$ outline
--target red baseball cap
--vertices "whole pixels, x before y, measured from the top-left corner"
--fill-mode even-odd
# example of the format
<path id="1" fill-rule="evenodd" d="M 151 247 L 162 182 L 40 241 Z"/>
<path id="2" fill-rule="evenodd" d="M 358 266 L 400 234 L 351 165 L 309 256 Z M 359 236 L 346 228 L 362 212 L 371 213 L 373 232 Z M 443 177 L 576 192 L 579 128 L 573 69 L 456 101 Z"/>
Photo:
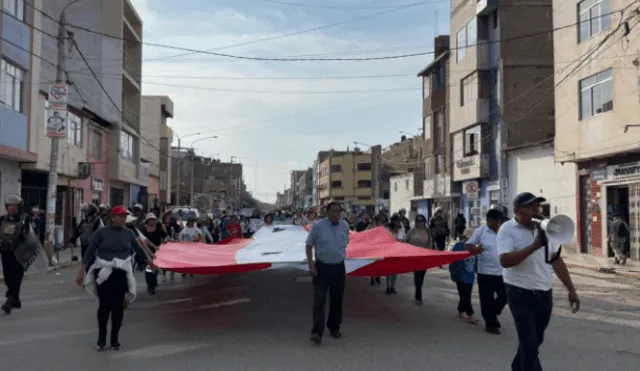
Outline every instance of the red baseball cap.
<path id="1" fill-rule="evenodd" d="M 111 213 L 113 215 L 120 215 L 120 216 L 129 214 L 128 213 L 128 212 L 123 206 L 119 205 L 112 208 Z"/>

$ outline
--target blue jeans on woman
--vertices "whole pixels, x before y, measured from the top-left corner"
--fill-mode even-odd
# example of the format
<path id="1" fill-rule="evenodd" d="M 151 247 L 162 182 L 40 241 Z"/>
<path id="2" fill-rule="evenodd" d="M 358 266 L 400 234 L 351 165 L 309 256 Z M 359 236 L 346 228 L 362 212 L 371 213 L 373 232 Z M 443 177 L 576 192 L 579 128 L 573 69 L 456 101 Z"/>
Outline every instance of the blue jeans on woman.
<path id="1" fill-rule="evenodd" d="M 386 283 L 387 291 L 394 290 L 395 290 L 395 286 L 397 279 L 397 275 L 393 275 L 391 276 L 387 276 L 386 279 Z"/>

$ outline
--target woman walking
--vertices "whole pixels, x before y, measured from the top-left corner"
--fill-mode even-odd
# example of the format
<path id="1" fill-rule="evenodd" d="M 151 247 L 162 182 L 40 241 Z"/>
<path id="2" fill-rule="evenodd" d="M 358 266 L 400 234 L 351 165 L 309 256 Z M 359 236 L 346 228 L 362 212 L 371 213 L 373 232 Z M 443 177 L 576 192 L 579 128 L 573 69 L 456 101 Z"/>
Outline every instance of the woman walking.
<path id="1" fill-rule="evenodd" d="M 415 226 L 407 234 L 405 241 L 410 244 L 418 247 L 430 249 L 433 246 L 431 234 L 426 224 L 426 218 L 422 215 L 417 215 L 415 219 Z M 416 304 L 420 305 L 423 303 L 422 296 L 422 288 L 427 270 L 421 270 L 419 271 L 414 271 L 415 299 Z"/>
<path id="2" fill-rule="evenodd" d="M 458 309 L 458 318 L 463 321 L 473 324 L 479 323 L 474 317 L 474 313 L 471 301 L 472 290 L 474 285 L 477 261 L 477 256 L 475 255 L 466 259 L 450 264 L 449 267 L 451 279 L 456 285 L 459 297 Z M 452 251 L 466 251 L 465 245 L 466 241 L 470 238 L 473 233 L 473 229 L 466 229 L 460 237 L 460 240 L 453 246 Z"/>
<path id="3" fill-rule="evenodd" d="M 372 221 L 368 224 L 367 230 L 376 228 L 381 226 L 385 226 L 389 223 L 387 219 L 383 214 L 379 214 L 374 217 Z M 370 285 L 372 286 L 381 284 L 381 277 L 377 276 L 375 277 L 370 277 Z"/>
<path id="4" fill-rule="evenodd" d="M 394 214 L 391 218 L 388 228 L 390 232 L 396 239 L 400 241 L 404 241 L 405 237 L 404 227 L 402 225 L 400 216 L 398 214 Z M 386 276 L 386 294 L 396 294 L 397 292 L 395 286 L 397 279 L 397 275 Z"/>
<path id="5" fill-rule="evenodd" d="M 120 350 L 119 331 L 123 320 L 125 296 L 131 301 L 135 300 L 136 286 L 132 264 L 132 252 L 146 257 L 147 264 L 152 265 L 152 261 L 146 251 L 140 247 L 135 236 L 131 230 L 125 227 L 127 211 L 123 206 L 117 206 L 112 209 L 112 216 L 111 226 L 102 228 L 95 232 L 90 241 L 89 246 L 84 256 L 76 281 L 78 285 L 84 285 L 85 289 L 98 299 L 99 303 L 97 314 L 99 331 L 97 345 L 98 350 L 105 350 L 107 335 L 107 324 L 111 316 L 111 330 L 110 345 L 113 350 Z"/>
<path id="6" fill-rule="evenodd" d="M 144 222 L 144 226 L 141 232 L 147 240 L 147 245 L 152 254 L 154 254 L 158 251 L 160 246 L 168 235 L 163 224 L 159 223 L 155 213 L 150 213 L 146 215 Z M 150 295 L 154 295 L 158 282 L 157 277 L 159 273 L 157 269 L 147 266 L 145 270 L 145 280 L 147 284 L 147 291 Z"/>

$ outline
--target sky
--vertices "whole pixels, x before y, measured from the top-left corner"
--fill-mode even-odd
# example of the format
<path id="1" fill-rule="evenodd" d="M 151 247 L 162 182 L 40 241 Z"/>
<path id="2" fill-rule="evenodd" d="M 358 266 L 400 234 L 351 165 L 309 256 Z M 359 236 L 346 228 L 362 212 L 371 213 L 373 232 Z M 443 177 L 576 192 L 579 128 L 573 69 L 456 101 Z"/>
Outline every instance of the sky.
<path id="1" fill-rule="evenodd" d="M 401 133 L 419 134 L 422 123 L 421 81 L 415 75 L 433 59 L 432 55 L 373 61 L 316 61 L 292 62 L 241 60 L 201 53 L 185 55 L 185 51 L 146 45 L 143 52 L 143 95 L 169 95 L 174 103 L 174 117 L 170 123 L 176 136 L 202 133 L 182 140 L 182 147 L 193 146 L 198 154 L 229 161 L 232 156 L 243 164 L 245 183 L 254 197 L 267 202 L 275 202 L 275 195 L 289 185 L 289 171 L 311 167 L 320 150 L 354 148 L 354 142 L 387 146 L 400 139 Z M 434 35 L 449 33 L 449 1 L 430 0 L 414 6 L 399 8 L 422 1 L 413 0 L 131 0 L 144 22 L 144 42 L 243 56 L 317 58 L 359 58 L 432 52 Z M 372 78 L 352 78 L 358 76 L 383 76 Z"/>

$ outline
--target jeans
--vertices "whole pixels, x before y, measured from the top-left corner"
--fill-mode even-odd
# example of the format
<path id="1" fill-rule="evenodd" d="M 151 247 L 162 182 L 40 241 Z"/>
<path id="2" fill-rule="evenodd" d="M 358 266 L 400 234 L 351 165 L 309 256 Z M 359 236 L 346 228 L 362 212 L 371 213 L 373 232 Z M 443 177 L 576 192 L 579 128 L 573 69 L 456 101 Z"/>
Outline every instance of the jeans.
<path id="1" fill-rule="evenodd" d="M 9 298 L 19 299 L 21 286 L 24 275 L 24 268 L 18 261 L 15 256 L 13 251 L 0 251 L 0 257 L 2 261 L 2 267 L 4 276 L 5 284 L 7 288 L 6 297 Z"/>
<path id="2" fill-rule="evenodd" d="M 397 275 L 393 275 L 391 276 L 387 276 L 386 279 L 386 285 L 387 289 L 395 289 L 395 285 L 397 280 Z"/>
<path id="3" fill-rule="evenodd" d="M 505 285 L 502 276 L 482 274 L 478 274 L 478 287 L 481 310 L 481 313 L 487 329 L 500 327 L 498 317 L 502 312 L 507 303 Z"/>
<path id="4" fill-rule="evenodd" d="M 426 273 L 426 270 L 423 270 L 419 271 L 414 271 L 414 277 L 415 295 L 415 299 L 419 301 L 422 301 L 422 289 Z"/>
<path id="5" fill-rule="evenodd" d="M 115 345 L 119 344 L 118 340 L 119 332 L 122 324 L 124 313 L 124 303 L 125 295 L 128 290 L 128 284 L 126 272 L 118 269 L 114 269 L 108 279 L 101 284 L 97 286 L 99 301 L 99 306 L 97 314 L 99 330 L 98 343 L 102 345 L 106 344 L 107 331 L 107 327 L 110 316 L 111 318 L 111 345 Z"/>
<path id="6" fill-rule="evenodd" d="M 456 285 L 459 297 L 459 301 L 457 309 L 458 313 L 464 313 L 470 316 L 474 314 L 471 299 L 472 294 L 473 284 L 466 283 L 462 282 L 456 282 Z"/>
<path id="7" fill-rule="evenodd" d="M 506 290 L 508 303 L 513 316 L 518 336 L 519 343 L 516 355 L 513 360 L 511 367 L 512 371 L 542 371 L 542 367 L 539 359 L 539 348 L 543 342 L 544 338 L 544 333 L 550 321 L 553 307 L 552 290 L 545 291 L 535 290 L 529 290 L 506 284 Z"/>
<path id="8" fill-rule="evenodd" d="M 326 325 L 330 331 L 338 331 L 342 322 L 343 308 L 343 301 L 346 279 L 346 272 L 344 262 L 339 264 L 327 264 L 316 261 L 317 276 L 313 277 L 314 296 L 313 309 L 313 322 L 312 333 L 322 335 L 324 331 L 325 323 L 325 311 L 327 295 L 328 294 L 330 303 L 329 308 L 329 313 Z"/>

